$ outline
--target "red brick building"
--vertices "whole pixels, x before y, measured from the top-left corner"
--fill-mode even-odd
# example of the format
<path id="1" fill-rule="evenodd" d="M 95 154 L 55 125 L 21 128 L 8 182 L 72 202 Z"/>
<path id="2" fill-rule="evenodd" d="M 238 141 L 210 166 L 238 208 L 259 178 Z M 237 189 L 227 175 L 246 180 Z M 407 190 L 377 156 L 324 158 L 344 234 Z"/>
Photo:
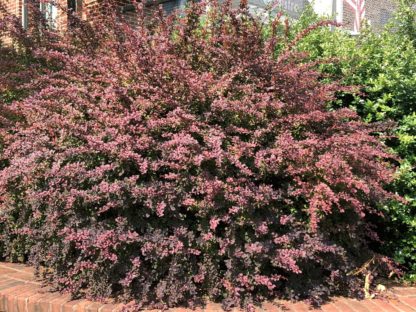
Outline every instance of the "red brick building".
<path id="1" fill-rule="evenodd" d="M 0 0 L 0 18 L 6 14 L 12 14 L 18 17 L 24 29 L 25 28 L 30 27 L 31 19 L 33 16 L 31 9 L 34 5 L 39 6 L 45 17 L 50 27 L 56 29 L 66 29 L 69 25 L 68 14 L 77 13 L 83 20 L 93 20 L 99 15 L 99 11 L 103 0 Z M 120 12 L 124 13 L 127 16 L 131 15 L 131 8 L 127 7 L 131 0 L 114 0 L 115 4 L 120 8 Z M 9 44 L 10 39 L 6 37 L 2 37 L 0 33 L 0 45 L 3 43 Z M 159 0 L 160 3 L 169 2 L 168 0 Z"/>
<path id="2" fill-rule="evenodd" d="M 40 6 L 50 24 L 51 27 L 58 28 L 66 27 L 67 23 L 67 13 L 62 10 L 58 9 L 58 7 L 66 8 L 73 12 L 77 12 L 83 19 L 90 20 L 96 16 L 99 9 L 101 0 L 54 0 L 55 5 L 48 3 L 40 4 Z M 23 27 L 27 27 L 29 19 L 30 13 L 27 7 L 26 1 L 34 1 L 43 2 L 40 0 L 0 0 L 0 16 L 7 12 L 19 17 L 21 19 Z M 175 8 L 184 4 L 186 0 L 156 0 L 156 2 L 162 5 L 167 12 L 171 12 Z M 127 15 L 131 14 L 132 8 L 131 4 L 129 7 L 129 0 L 113 0 L 119 7 L 121 12 Z M 148 6 L 155 2 L 148 0 Z"/>
<path id="3" fill-rule="evenodd" d="M 348 5 L 346 0 L 280 0 L 281 8 L 287 11 L 288 15 L 296 18 L 309 2 L 313 3 L 315 9 L 318 13 L 330 16 L 335 16 L 339 22 L 343 23 L 345 28 L 351 30 L 353 29 L 354 13 L 353 9 Z M 393 0 L 365 0 L 366 20 L 376 29 L 382 27 L 389 19 L 392 15 L 395 7 Z M 58 5 L 78 13 L 84 19 L 91 20 L 100 8 L 100 0 L 55 0 Z M 0 16 L 6 12 L 11 13 L 19 17 L 22 22 L 23 27 L 28 27 L 30 13 L 25 2 L 33 0 L 0 0 Z M 67 27 L 67 13 L 57 8 L 57 6 L 50 4 L 43 4 L 41 8 L 49 22 L 51 27 L 58 28 Z M 158 3 L 162 4 L 166 12 L 170 12 L 175 8 L 185 6 L 186 0 L 158 0 Z M 264 8 L 274 0 L 248 0 L 250 8 Z M 121 12 L 131 14 L 132 7 L 128 5 L 129 0 L 114 0 L 119 4 Z"/>
<path id="4" fill-rule="evenodd" d="M 99 0 L 55 0 L 56 6 L 49 3 L 39 4 L 49 22 L 52 27 L 61 27 L 66 25 L 67 19 L 66 13 L 58 9 L 58 6 L 69 9 L 70 11 L 77 12 L 85 19 L 90 19 L 98 9 L 98 4 Z M 7 12 L 19 17 L 21 19 L 23 27 L 28 27 L 29 19 L 30 14 L 27 3 L 28 0 L 0 0 L 0 16 Z"/>
<path id="5" fill-rule="evenodd" d="M 373 29 L 377 30 L 382 28 L 389 20 L 393 15 L 394 11 L 396 7 L 394 1 L 390 0 L 365 0 L 365 20 L 371 25 Z M 345 27 L 352 30 L 353 28 L 353 23 L 355 14 L 352 8 L 343 1 L 342 17 L 342 22 Z"/>

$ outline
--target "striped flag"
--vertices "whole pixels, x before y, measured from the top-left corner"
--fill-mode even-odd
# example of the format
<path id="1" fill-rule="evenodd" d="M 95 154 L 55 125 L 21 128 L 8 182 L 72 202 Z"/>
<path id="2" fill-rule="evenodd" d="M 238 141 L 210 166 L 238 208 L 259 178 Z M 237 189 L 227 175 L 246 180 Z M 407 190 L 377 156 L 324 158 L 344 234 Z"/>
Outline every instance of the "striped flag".
<path id="1" fill-rule="evenodd" d="M 349 6 L 353 9 L 355 14 L 354 23 L 354 29 L 355 33 L 360 31 L 361 24 L 365 16 L 366 11 L 365 10 L 365 0 L 345 0 Z"/>

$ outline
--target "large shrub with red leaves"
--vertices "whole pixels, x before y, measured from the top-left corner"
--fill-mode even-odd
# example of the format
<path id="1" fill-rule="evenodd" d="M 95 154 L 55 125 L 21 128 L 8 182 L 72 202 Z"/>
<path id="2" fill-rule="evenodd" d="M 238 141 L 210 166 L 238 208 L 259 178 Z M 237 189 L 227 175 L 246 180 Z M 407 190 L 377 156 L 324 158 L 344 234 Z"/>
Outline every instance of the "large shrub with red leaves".
<path id="1" fill-rule="evenodd" d="M 57 289 L 70 291 L 73 295 L 100 298 L 111 296 L 125 300 L 135 300 L 134 309 L 147 305 L 163 308 L 182 304 L 197 305 L 205 298 L 223 301 L 225 308 L 240 304 L 250 309 L 258 300 L 284 295 L 294 298 L 308 297 L 318 302 L 330 293 L 355 292 L 360 289 L 360 279 L 349 272 L 373 256 L 368 244 L 378 240 L 369 220 L 382 217 L 371 207 L 394 196 L 383 189 L 392 177 L 388 155 L 375 134 L 379 130 L 361 122 L 356 113 L 348 109 L 328 110 L 327 104 L 341 88 L 337 83 L 323 83 L 314 64 L 305 63 L 304 56 L 288 49 L 276 56 L 278 17 L 269 25 L 254 17 L 243 7 L 237 11 L 212 3 L 208 11 L 201 5 L 193 5 L 182 15 L 150 18 L 137 6 L 138 19 L 131 28 L 111 9 L 101 17 L 105 20 L 96 27 L 81 23 L 68 33 L 58 34 L 42 29 L 42 39 L 34 39 L 21 32 L 24 52 L 32 61 L 16 74 L 10 73 L 1 83 L 23 81 L 12 88 L 23 89 L 25 95 L 4 103 L 15 118 L 3 126 L 0 177 L 0 243 L 4 259 L 28 261 L 37 266 L 42 277 Z"/>

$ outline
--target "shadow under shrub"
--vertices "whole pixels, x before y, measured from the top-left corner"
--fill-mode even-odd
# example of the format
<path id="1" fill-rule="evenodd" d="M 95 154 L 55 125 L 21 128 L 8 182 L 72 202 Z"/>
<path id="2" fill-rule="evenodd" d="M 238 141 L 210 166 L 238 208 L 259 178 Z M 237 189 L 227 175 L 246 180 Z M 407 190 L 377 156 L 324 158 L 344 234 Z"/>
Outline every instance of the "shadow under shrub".
<path id="1" fill-rule="evenodd" d="M 132 309 L 148 306 L 163 308 L 184 304 L 192 306 L 202 303 L 204 298 L 223 301 L 225 308 L 240 305 L 250 309 L 261 300 L 278 296 L 309 299 L 318 304 L 330 294 L 361 295 L 361 280 L 349 272 L 374 255 L 367 245 L 378 238 L 367 218 L 381 214 L 372 207 L 394 197 L 383 188 L 392 179 L 391 156 L 373 133 L 376 129 L 361 122 L 356 113 L 348 109 L 326 110 L 327 104 L 342 87 L 336 82 L 324 84 L 314 64 L 304 63 L 305 55 L 288 50 L 274 55 L 280 39 L 275 32 L 279 19 L 273 22 L 268 36 L 264 36 L 264 24 L 244 9 L 234 10 L 212 3 L 208 11 L 204 5 L 191 5 L 182 16 L 146 18 L 140 5 L 136 7 L 138 18 L 133 27 L 123 22 L 115 12 L 109 9 L 99 26 L 78 27 L 63 35 L 43 30 L 45 40 L 24 46 L 36 65 L 25 69 L 32 79 L 22 86 L 28 95 L 4 105 L 20 118 L 2 128 L 3 148 L 0 156 L 4 164 L 0 172 L 0 243 L 4 259 L 27 260 L 36 265 L 42 277 L 57 289 L 69 291 L 76 297 L 102 298 L 112 296 L 122 300 L 135 300 Z"/>

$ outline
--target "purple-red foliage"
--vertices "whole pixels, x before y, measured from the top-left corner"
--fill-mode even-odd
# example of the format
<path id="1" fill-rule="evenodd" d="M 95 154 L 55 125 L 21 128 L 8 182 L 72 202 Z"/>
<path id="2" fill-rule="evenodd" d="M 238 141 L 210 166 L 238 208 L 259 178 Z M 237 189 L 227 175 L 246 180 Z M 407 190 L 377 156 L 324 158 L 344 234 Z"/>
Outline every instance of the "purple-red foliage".
<path id="1" fill-rule="evenodd" d="M 23 30 L 19 34 L 32 61 L 17 74 L 32 78 L 17 86 L 27 95 L 6 105 L 18 117 L 2 129 L 3 147 L 0 156 L 0 232 L 4 257 L 13 260 L 19 255 L 39 267 L 44 278 L 58 289 L 70 291 L 75 296 L 101 298 L 109 296 L 136 301 L 136 308 L 146 305 L 164 308 L 181 304 L 198 305 L 203 298 L 223 299 L 224 306 L 242 305 L 249 308 L 259 300 L 273 296 L 307 297 L 316 300 L 330 293 L 357 289 L 357 278 L 346 274 L 372 254 L 367 243 L 377 237 L 366 217 L 379 213 L 371 207 L 393 196 L 382 189 L 393 177 L 387 162 L 390 156 L 369 127 L 360 121 L 356 113 L 348 109 L 328 110 L 326 105 L 341 88 L 337 83 L 323 84 L 313 64 L 304 63 L 304 57 L 288 50 L 279 56 L 275 52 L 280 39 L 277 34 L 243 8 L 235 11 L 212 2 L 209 11 L 202 5 L 193 5 L 181 16 L 146 18 L 140 5 L 136 7 L 138 17 L 132 28 L 111 10 L 102 15 L 103 22 L 96 26 L 81 23 L 69 32 L 61 34 L 42 30 L 41 39 L 32 40 Z M 18 78 L 13 74 L 0 81 L 0 87 Z"/>

